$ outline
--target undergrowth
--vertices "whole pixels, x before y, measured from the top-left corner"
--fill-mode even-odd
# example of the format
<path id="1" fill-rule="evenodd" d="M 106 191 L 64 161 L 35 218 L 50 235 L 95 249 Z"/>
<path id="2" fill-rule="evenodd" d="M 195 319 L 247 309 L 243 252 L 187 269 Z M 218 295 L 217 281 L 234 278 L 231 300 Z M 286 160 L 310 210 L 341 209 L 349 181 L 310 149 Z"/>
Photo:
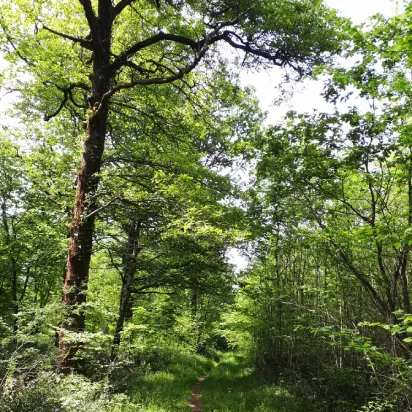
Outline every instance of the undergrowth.
<path id="1" fill-rule="evenodd" d="M 202 400 L 205 412 L 287 412 L 316 411 L 315 407 L 307 400 L 304 404 L 301 399 L 297 399 L 293 394 L 283 387 L 269 383 L 246 362 L 246 358 L 239 354 L 229 352 L 223 355 L 221 361 L 211 372 L 201 387 L 201 392 Z"/>
<path id="2" fill-rule="evenodd" d="M 141 353 L 135 363 L 117 368 L 103 378 L 101 373 L 92 374 L 87 377 L 77 374 L 63 376 L 51 371 L 39 371 L 34 374 L 23 374 L 18 371 L 9 371 L 1 381 L 0 390 L 0 412 L 111 412 L 157 412 L 190 411 L 188 401 L 192 391 L 192 387 L 200 375 L 204 374 L 214 366 L 215 362 L 212 358 L 189 353 L 176 348 L 164 349 L 153 349 L 148 352 Z"/>
<path id="3" fill-rule="evenodd" d="M 188 402 L 192 392 L 193 384 L 197 381 L 198 377 L 208 372 L 216 364 L 214 360 L 200 355 L 182 353 L 176 356 L 171 359 L 165 369 L 136 377 L 128 393 L 133 402 L 141 405 L 140 412 L 178 412 L 191 411 Z"/>

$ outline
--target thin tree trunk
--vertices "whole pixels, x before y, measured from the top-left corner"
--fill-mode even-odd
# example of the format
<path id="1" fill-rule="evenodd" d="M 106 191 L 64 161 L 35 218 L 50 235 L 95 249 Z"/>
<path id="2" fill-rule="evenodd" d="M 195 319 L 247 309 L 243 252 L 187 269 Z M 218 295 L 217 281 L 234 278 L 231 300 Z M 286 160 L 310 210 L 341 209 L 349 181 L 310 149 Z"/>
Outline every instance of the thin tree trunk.
<path id="1" fill-rule="evenodd" d="M 11 286 L 12 292 L 13 318 L 13 335 L 16 336 L 18 329 L 18 315 L 19 311 L 18 290 L 18 272 L 16 259 L 14 257 L 11 250 L 9 252 L 9 256 L 11 272 Z M 4 200 L 2 204 L 2 222 L 5 233 L 6 240 L 6 244 L 9 248 L 11 245 L 11 238 L 10 229 L 7 216 L 6 207 L 6 201 Z"/>
<path id="2" fill-rule="evenodd" d="M 111 359 L 112 363 L 116 359 L 117 353 L 121 340 L 121 333 L 123 330 L 125 321 L 127 318 L 130 311 L 130 307 L 133 282 L 137 267 L 137 257 L 141 249 L 139 245 L 140 228 L 142 223 L 141 220 L 130 224 L 127 242 L 126 252 L 123 258 L 123 266 L 122 287 L 119 308 L 119 314 L 114 335 L 111 352 Z"/>
<path id="3" fill-rule="evenodd" d="M 407 246 L 406 244 L 403 252 L 401 269 L 400 273 L 401 277 L 401 284 L 402 292 L 403 308 L 406 313 L 411 313 L 412 311 L 411 303 L 409 294 L 408 273 L 407 275 L 408 261 L 410 252 L 408 244 Z M 412 167 L 408 167 L 408 172 L 408 226 L 412 228 Z"/>
<path id="4" fill-rule="evenodd" d="M 18 277 L 16 260 L 12 257 L 10 259 L 11 263 L 12 279 L 12 289 L 13 311 L 14 316 L 13 323 L 13 332 L 14 336 L 16 336 L 18 331 L 18 316 L 19 312 L 18 289 Z"/>

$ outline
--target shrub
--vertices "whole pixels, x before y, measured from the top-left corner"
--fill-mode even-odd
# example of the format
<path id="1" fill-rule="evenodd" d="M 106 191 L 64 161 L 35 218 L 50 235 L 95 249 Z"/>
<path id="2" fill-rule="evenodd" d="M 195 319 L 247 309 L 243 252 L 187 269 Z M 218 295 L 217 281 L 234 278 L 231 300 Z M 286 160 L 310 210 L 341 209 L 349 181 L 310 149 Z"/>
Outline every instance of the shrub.
<path id="1" fill-rule="evenodd" d="M 65 377 L 52 373 L 42 373 L 35 379 L 25 384 L 14 380 L 10 381 L 3 389 L 0 399 L 0 411 L 3 412 L 82 412 L 129 412 L 138 411 L 138 405 L 132 403 L 126 395 L 122 394 L 114 394 L 110 392 L 110 388 L 106 380 L 98 382 L 93 382 L 82 376 L 74 374 Z"/>

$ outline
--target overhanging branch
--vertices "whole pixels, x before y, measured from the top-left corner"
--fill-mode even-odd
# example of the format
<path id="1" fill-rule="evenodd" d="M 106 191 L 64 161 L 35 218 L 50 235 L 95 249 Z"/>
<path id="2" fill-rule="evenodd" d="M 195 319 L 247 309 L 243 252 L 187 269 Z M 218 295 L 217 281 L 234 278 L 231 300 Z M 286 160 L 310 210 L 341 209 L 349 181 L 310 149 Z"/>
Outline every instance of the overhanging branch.
<path id="1" fill-rule="evenodd" d="M 132 4 L 135 0 L 122 0 L 114 7 L 113 12 L 113 20 L 128 6 Z"/>
<path id="2" fill-rule="evenodd" d="M 247 53 L 259 57 L 261 57 L 269 61 L 278 66 L 282 67 L 287 64 L 292 65 L 286 54 L 279 51 L 277 51 L 273 54 L 269 52 L 252 47 L 250 43 L 246 42 L 245 43 L 241 42 L 240 44 L 234 41 L 232 37 L 235 37 L 239 40 L 241 40 L 240 36 L 233 32 L 229 31 L 225 31 L 222 36 L 222 39 L 229 44 L 233 48 L 242 50 Z"/>
<path id="3" fill-rule="evenodd" d="M 18 49 L 15 45 L 12 37 L 9 33 L 5 26 L 3 24 L 1 20 L 0 21 L 0 26 L 2 29 L 6 39 L 16 53 L 19 57 L 22 60 L 27 64 L 30 66 L 34 67 L 36 65 L 28 59 L 23 55 L 22 55 Z"/>
<path id="4" fill-rule="evenodd" d="M 166 77 L 143 78 L 131 81 L 132 82 L 122 83 L 118 84 L 105 93 L 97 109 L 94 113 L 95 117 L 103 106 L 108 103 L 109 99 L 116 93 L 121 90 L 128 89 L 132 88 L 136 86 L 141 86 L 157 84 L 164 84 L 171 83 L 177 80 L 181 79 L 187 74 L 191 72 L 199 63 L 203 57 L 206 52 L 207 48 L 206 46 L 198 55 L 191 64 L 188 65 L 184 68 L 179 70 L 179 72 Z"/>
<path id="5" fill-rule="evenodd" d="M 160 32 L 155 35 L 144 40 L 136 43 L 128 49 L 119 55 L 110 66 L 109 70 L 113 72 L 121 67 L 126 64 L 127 60 L 139 51 L 163 41 L 170 41 L 181 44 L 186 45 L 190 47 L 196 51 L 201 49 L 204 45 L 204 41 L 195 41 L 186 37 L 167 33 Z"/>
<path id="6" fill-rule="evenodd" d="M 90 40 L 80 38 L 63 33 L 57 31 L 46 26 L 42 26 L 44 27 L 42 28 L 51 33 L 61 37 L 65 39 L 70 40 L 81 45 L 82 47 L 87 49 L 89 50 L 93 50 L 93 48 Z"/>

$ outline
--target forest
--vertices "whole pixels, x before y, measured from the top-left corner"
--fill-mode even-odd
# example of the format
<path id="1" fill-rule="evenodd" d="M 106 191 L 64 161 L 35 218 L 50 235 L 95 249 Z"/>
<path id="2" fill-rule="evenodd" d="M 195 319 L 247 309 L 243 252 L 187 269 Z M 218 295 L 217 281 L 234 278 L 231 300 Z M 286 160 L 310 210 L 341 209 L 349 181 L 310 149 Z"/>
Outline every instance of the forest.
<path id="1" fill-rule="evenodd" d="M 0 0 L 0 355 L 0 412 L 361 412 L 412 411 L 412 79 L 412 4 L 401 2 L 394 17 L 378 14 L 359 25 L 319 0 Z M 266 70 L 276 70 L 281 79 L 279 87 L 269 92 L 280 102 L 309 79 L 322 83 L 322 100 L 330 110 L 306 112 L 291 110 L 277 122 L 270 122 L 255 90 L 241 80 L 245 72 L 252 76 Z"/>

